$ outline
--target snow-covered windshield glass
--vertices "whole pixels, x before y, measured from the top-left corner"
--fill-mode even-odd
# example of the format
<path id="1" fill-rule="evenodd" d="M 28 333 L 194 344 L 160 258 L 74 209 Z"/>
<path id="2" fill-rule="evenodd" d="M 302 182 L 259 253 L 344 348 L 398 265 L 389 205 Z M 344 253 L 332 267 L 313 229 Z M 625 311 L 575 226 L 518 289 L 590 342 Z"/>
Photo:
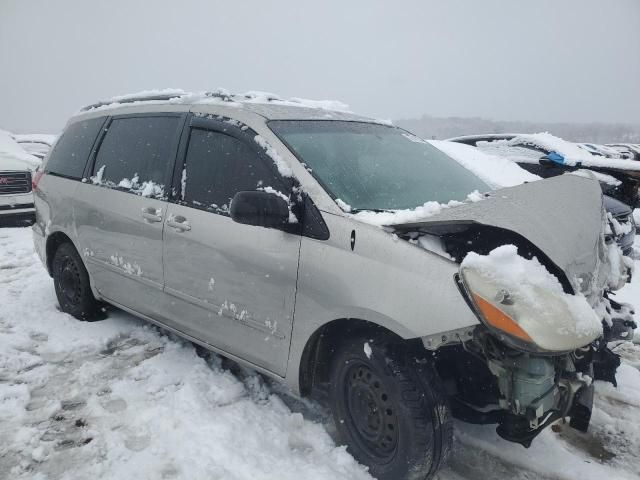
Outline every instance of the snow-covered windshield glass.
<path id="1" fill-rule="evenodd" d="M 423 140 L 398 128 L 372 123 L 328 120 L 298 121 L 270 121 L 269 126 L 306 166 L 330 194 L 350 206 L 352 210 L 387 210 L 410 209 L 430 201 L 446 203 L 452 200 L 465 200 L 469 193 L 475 191 L 486 192 L 491 188 L 479 178 L 444 153 Z"/>

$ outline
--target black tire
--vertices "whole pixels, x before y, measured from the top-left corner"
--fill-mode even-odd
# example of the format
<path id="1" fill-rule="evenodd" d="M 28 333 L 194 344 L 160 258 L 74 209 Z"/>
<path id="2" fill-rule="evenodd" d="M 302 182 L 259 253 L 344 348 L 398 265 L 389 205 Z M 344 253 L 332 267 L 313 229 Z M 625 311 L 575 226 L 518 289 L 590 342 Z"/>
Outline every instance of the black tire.
<path id="1" fill-rule="evenodd" d="M 59 245 L 54 255 L 52 263 L 52 269 L 55 291 L 61 310 L 81 320 L 90 321 L 98 319 L 100 305 L 93 295 L 91 290 L 89 276 L 83 262 L 74 246 L 67 242 Z"/>
<path id="2" fill-rule="evenodd" d="M 380 480 L 413 480 L 430 478 L 446 460 L 451 449 L 453 428 L 448 406 L 439 377 L 430 363 L 416 358 L 408 344 L 382 335 L 378 335 L 373 338 L 369 336 L 358 337 L 339 346 L 332 361 L 329 399 L 335 422 L 339 442 L 344 444 L 357 461 L 369 467 L 370 473 Z"/>

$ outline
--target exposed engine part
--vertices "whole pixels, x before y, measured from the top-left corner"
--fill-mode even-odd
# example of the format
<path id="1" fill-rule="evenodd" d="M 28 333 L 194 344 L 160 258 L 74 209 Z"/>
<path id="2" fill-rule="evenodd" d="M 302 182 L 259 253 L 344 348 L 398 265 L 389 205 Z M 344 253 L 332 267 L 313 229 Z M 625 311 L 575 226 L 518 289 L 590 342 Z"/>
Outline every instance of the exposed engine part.
<path id="1" fill-rule="evenodd" d="M 501 361 L 491 359 L 488 364 L 491 371 L 497 378 L 502 397 L 499 401 L 499 405 L 514 414 L 527 417 L 531 429 L 537 428 L 545 413 L 554 408 L 558 403 L 560 393 L 555 381 L 555 368 L 553 360 L 545 357 L 535 357 L 525 354 L 512 358 L 506 358 Z"/>
<path id="2" fill-rule="evenodd" d="M 502 343 L 484 328 L 480 327 L 474 331 L 473 339 L 459 346 L 451 345 L 436 353 L 436 361 L 443 376 L 449 383 L 448 391 L 453 395 L 452 405 L 454 414 L 459 418 L 475 423 L 498 423 L 497 432 L 501 437 L 528 447 L 533 439 L 548 425 L 559 418 L 571 417 L 571 426 L 580 430 L 586 429 L 590 420 L 593 399 L 592 390 L 593 369 L 592 362 L 595 350 L 591 346 L 563 355 L 539 355 L 518 351 Z"/>

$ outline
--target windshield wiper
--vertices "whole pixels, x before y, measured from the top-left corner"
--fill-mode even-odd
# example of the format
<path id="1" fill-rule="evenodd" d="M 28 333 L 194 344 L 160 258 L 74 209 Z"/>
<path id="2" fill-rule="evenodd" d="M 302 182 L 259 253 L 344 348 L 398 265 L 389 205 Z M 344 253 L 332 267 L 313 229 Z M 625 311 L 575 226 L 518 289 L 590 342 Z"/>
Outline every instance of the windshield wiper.
<path id="1" fill-rule="evenodd" d="M 356 213 L 364 211 L 368 211 L 378 213 L 390 212 L 394 211 L 389 209 L 369 208 L 351 208 L 350 213 Z"/>

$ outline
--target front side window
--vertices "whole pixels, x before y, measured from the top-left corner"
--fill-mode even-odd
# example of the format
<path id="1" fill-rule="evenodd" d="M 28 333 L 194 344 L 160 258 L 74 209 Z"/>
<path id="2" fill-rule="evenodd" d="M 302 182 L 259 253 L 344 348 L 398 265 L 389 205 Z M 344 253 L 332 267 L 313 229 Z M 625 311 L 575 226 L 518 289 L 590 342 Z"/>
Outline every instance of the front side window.
<path id="1" fill-rule="evenodd" d="M 237 192 L 272 188 L 278 191 L 284 191 L 283 182 L 257 153 L 244 142 L 236 138 L 220 132 L 196 128 L 191 131 L 182 178 L 182 189 L 181 200 L 185 205 L 208 210 L 223 214 L 228 214 L 230 202 Z"/>
<path id="2" fill-rule="evenodd" d="M 129 117 L 113 119 L 98 150 L 91 179 L 94 183 L 124 190 L 144 196 L 163 197 L 165 184 L 172 166 L 173 147 L 176 138 L 180 119 L 176 117 L 148 116 L 150 117 Z"/>
<path id="3" fill-rule="evenodd" d="M 441 151 L 424 141 L 397 128 L 371 123 L 326 120 L 328 121 L 271 121 L 268 125 L 293 151 L 332 196 L 347 204 L 354 210 L 384 210 L 411 209 L 430 201 L 445 203 L 454 200 L 463 200 L 473 191 L 487 191 L 491 188 L 471 172 Z"/>

